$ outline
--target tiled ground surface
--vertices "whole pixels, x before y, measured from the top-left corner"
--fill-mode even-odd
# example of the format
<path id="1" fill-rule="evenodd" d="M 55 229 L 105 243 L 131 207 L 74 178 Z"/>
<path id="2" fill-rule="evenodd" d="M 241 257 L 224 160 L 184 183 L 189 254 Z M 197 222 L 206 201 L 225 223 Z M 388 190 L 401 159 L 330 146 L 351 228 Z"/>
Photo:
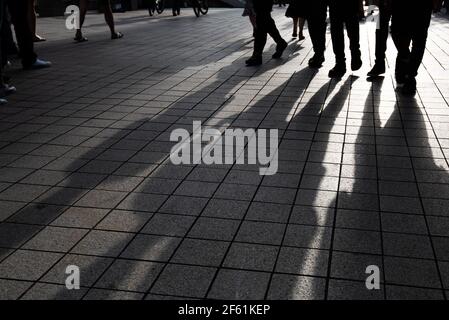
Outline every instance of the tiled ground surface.
<path id="1" fill-rule="evenodd" d="M 346 299 L 447 298 L 449 287 L 449 108 L 449 56 L 448 19 L 440 15 L 433 20 L 424 65 L 420 70 L 418 95 L 413 99 L 396 96 L 390 68 L 383 81 L 369 82 L 364 77 L 373 59 L 374 23 L 365 23 L 361 29 L 365 69 L 338 82 L 326 78 L 333 61 L 330 46 L 325 65 L 317 74 L 305 67 L 312 50 L 309 38 L 300 43 L 291 40 L 286 57 L 278 62 L 267 59 L 261 68 L 244 68 L 244 60 L 251 52 L 251 28 L 239 10 L 214 10 L 197 20 L 189 8 L 179 19 L 165 15 L 149 19 L 144 11 L 117 15 L 118 29 L 126 33 L 123 40 L 110 42 L 101 16 L 89 15 L 85 31 L 90 41 L 80 45 L 73 44 L 61 18 L 39 19 L 39 30 L 50 41 L 37 45 L 40 56 L 53 60 L 54 68 L 33 72 L 12 71 L 19 92 L 0 111 L 0 299 L 163 299 L 167 298 L 284 299 Z M 281 137 L 279 173 L 273 176 L 261 177 L 253 165 L 173 166 L 168 158 L 171 145 L 168 134 L 176 127 L 190 128 L 194 119 L 216 128 L 279 128 Z M 379 265 L 382 277 L 381 290 L 368 291 L 364 286 L 366 265 Z M 81 268 L 81 291 L 65 290 L 65 268 L 72 263 Z M 274 13 L 284 36 L 290 38 L 290 23 L 277 8 Z M 387 62 L 392 66 L 395 50 L 390 42 Z"/>

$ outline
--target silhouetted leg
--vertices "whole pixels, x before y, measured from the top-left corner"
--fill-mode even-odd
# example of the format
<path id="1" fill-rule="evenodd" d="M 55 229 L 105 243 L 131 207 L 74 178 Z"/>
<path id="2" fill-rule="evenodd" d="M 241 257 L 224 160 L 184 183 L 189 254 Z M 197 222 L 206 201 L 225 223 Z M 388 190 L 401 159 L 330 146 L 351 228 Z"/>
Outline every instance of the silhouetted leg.
<path id="1" fill-rule="evenodd" d="M 343 15 L 340 8 L 337 6 L 341 5 L 333 3 L 330 7 L 331 36 L 333 49 L 335 56 L 336 64 L 345 64 L 345 52 L 344 47 L 345 49 L 344 30 L 344 22 Z"/>
<path id="2" fill-rule="evenodd" d="M 111 5 L 110 0 L 103 0 L 104 10 L 104 14 L 105 20 L 109 27 L 112 36 L 113 35 L 115 34 L 114 16 L 113 18 L 112 8 Z"/>
<path id="3" fill-rule="evenodd" d="M 28 8 L 29 0 L 8 0 L 8 7 L 10 11 L 15 30 L 17 40 L 19 48 L 23 66 L 28 67 L 36 62 L 37 56 L 34 51 L 33 35 L 28 22 Z"/>
<path id="4" fill-rule="evenodd" d="M 316 55 L 322 56 L 324 55 L 326 40 L 326 29 L 327 7 L 327 3 L 321 0 L 317 0 L 314 4 L 310 4 L 309 14 L 308 15 L 307 20 L 309 32 L 313 46 L 314 51 Z"/>
<path id="5" fill-rule="evenodd" d="M 387 43 L 389 31 L 389 25 L 391 18 L 391 10 L 381 5 L 379 13 L 379 27 L 376 31 L 376 42 L 375 49 L 376 63 L 384 63 L 386 50 L 387 48 Z"/>
<path id="6" fill-rule="evenodd" d="M 351 59 L 351 69 L 354 71 L 361 69 L 362 64 L 360 46 L 360 39 L 359 20 L 357 16 L 347 16 L 345 19 L 346 28 L 350 43 Z"/>
<path id="7" fill-rule="evenodd" d="M 267 24 L 269 23 L 268 19 L 272 19 L 269 16 L 261 13 L 257 13 L 256 16 L 256 25 L 254 45 L 254 49 L 253 56 L 256 57 L 261 57 L 267 40 L 268 28 Z"/>
<path id="8" fill-rule="evenodd" d="M 427 12 L 423 10 L 416 14 L 416 23 L 413 29 L 412 34 L 412 47 L 410 55 L 410 61 L 408 75 L 413 78 L 417 76 L 420 65 L 423 59 L 424 54 L 427 40 L 428 33 L 428 29 L 430 24 L 431 16 L 431 12 L 429 9 Z"/>

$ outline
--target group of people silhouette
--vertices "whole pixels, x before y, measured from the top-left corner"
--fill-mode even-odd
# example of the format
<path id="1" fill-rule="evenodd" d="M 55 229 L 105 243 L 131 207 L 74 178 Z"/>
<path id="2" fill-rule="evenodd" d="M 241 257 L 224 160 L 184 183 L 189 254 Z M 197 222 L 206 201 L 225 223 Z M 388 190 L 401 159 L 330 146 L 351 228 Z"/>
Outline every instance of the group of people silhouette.
<path id="1" fill-rule="evenodd" d="M 416 78 L 419 67 L 423 59 L 432 12 L 441 8 L 443 0 L 419 0 L 412 4 L 404 0 L 379 0 L 370 2 L 379 7 L 379 23 L 376 32 L 376 61 L 368 76 L 375 77 L 385 73 L 385 55 L 391 20 L 391 34 L 398 52 L 396 62 L 395 78 L 403 94 L 412 95 L 416 93 Z M 347 71 L 346 63 L 344 31 L 345 27 L 349 39 L 351 58 L 351 70 L 356 71 L 360 69 L 363 63 L 361 57 L 359 23 L 363 6 L 363 0 L 349 0 L 344 2 L 337 0 L 291 0 L 287 15 L 295 19 L 299 17 L 307 19 L 309 32 L 313 46 L 314 55 L 309 61 L 309 67 L 314 68 L 320 68 L 325 60 L 324 54 L 326 41 L 327 15 L 329 9 L 331 39 L 335 58 L 335 65 L 329 72 L 329 78 L 341 78 Z M 245 62 L 249 66 L 256 66 L 262 64 L 262 55 L 267 39 L 267 35 L 271 36 L 276 43 L 276 49 L 273 55 L 274 60 L 280 58 L 287 47 L 287 43 L 281 36 L 271 15 L 273 0 L 248 0 L 246 4 L 245 12 L 252 12 L 255 39 L 253 55 Z M 292 12 L 297 12 L 292 17 Z"/>

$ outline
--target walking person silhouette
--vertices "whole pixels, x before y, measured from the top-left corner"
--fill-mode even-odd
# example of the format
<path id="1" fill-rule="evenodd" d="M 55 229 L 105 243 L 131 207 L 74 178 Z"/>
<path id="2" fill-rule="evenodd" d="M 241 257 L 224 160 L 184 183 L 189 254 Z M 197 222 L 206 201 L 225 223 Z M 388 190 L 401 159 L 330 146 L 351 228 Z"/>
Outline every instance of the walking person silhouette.
<path id="1" fill-rule="evenodd" d="M 109 27 L 111 34 L 111 39 L 118 39 L 123 37 L 122 33 L 115 31 L 114 19 L 110 0 L 98 0 L 99 5 L 103 7 L 105 20 Z M 84 22 L 88 7 L 88 0 L 80 0 L 80 14 L 79 29 L 77 29 L 76 34 L 74 40 L 78 42 L 83 42 L 87 41 L 87 38 L 83 36 L 82 31 L 82 27 Z"/>
<path id="2" fill-rule="evenodd" d="M 392 0 L 378 0 L 373 2 L 374 5 L 378 6 L 379 10 L 378 23 L 376 31 L 375 58 L 375 63 L 372 69 L 366 74 L 370 77 L 376 77 L 384 73 L 385 73 L 385 55 L 387 47 L 387 43 L 389 31 L 389 27 L 392 13 Z"/>
<path id="3" fill-rule="evenodd" d="M 332 44 L 336 62 L 334 68 L 329 71 L 329 78 L 341 78 L 346 72 L 345 44 L 344 37 L 344 27 L 345 27 L 350 41 L 351 59 L 351 69 L 355 71 L 360 69 L 362 65 L 360 46 L 359 24 L 360 4 L 361 0 L 349 0 L 343 5 L 341 1 L 337 0 L 330 0 L 329 5 L 330 10 L 331 32 Z"/>
<path id="4" fill-rule="evenodd" d="M 306 10 L 307 14 L 306 19 L 308 24 L 309 34 L 313 45 L 314 55 L 308 62 L 310 68 L 320 68 L 325 60 L 324 55 L 326 43 L 327 13 L 328 7 L 329 5 L 328 0 L 316 0 L 307 2 L 307 6 Z"/>
<path id="5" fill-rule="evenodd" d="M 416 77 L 424 55 L 431 18 L 432 11 L 437 9 L 441 4 L 442 0 L 422 0 L 416 1 L 412 6 L 408 1 L 400 0 L 394 0 L 392 7 L 392 36 L 395 44 L 398 51 L 395 74 L 397 83 L 401 88 L 402 93 L 408 95 L 414 95 L 416 92 Z"/>
<path id="6" fill-rule="evenodd" d="M 254 2 L 254 10 L 256 14 L 256 26 L 253 56 L 246 61 L 246 66 L 256 66 L 262 64 L 262 55 L 267 39 L 267 35 L 269 34 L 277 44 L 275 53 L 271 56 L 275 59 L 279 59 L 288 45 L 286 41 L 281 36 L 271 15 L 273 0 L 258 0 Z"/>

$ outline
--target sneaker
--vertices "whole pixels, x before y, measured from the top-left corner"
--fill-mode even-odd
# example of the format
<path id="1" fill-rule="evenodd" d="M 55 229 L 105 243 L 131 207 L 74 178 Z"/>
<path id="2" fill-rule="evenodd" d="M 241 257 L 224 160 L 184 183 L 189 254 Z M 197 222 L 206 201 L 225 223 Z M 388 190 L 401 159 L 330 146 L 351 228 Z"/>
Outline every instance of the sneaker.
<path id="1" fill-rule="evenodd" d="M 370 77 L 375 77 L 380 76 L 380 75 L 385 73 L 385 63 L 378 63 L 376 62 L 372 69 L 367 73 L 367 76 Z"/>
<path id="2" fill-rule="evenodd" d="M 320 54 L 316 54 L 309 60 L 308 64 L 310 68 L 320 68 L 324 62 L 325 60 L 324 55 Z"/>
<path id="3" fill-rule="evenodd" d="M 331 78 L 341 78 L 346 72 L 346 65 L 341 63 L 337 63 L 329 72 L 328 75 Z"/>
<path id="4" fill-rule="evenodd" d="M 262 64 L 262 57 L 260 56 L 253 56 L 247 60 L 245 62 L 247 66 L 258 66 Z"/>
<path id="5" fill-rule="evenodd" d="M 0 98 L 0 105 L 3 105 L 8 103 L 8 101 L 6 99 Z"/>
<path id="6" fill-rule="evenodd" d="M 123 38 L 123 34 L 119 32 L 113 32 L 115 33 L 111 34 L 111 39 L 113 40 Z"/>
<path id="7" fill-rule="evenodd" d="M 24 66 L 24 69 L 31 70 L 41 69 L 50 67 L 52 65 L 50 61 L 40 60 L 42 59 L 36 59 L 36 60 L 33 64 L 26 66 Z"/>
<path id="8" fill-rule="evenodd" d="M 279 59 L 281 58 L 283 53 L 287 47 L 288 45 L 288 43 L 284 40 L 282 40 L 282 42 L 278 44 L 277 44 L 276 48 L 276 52 L 273 54 L 272 58 L 275 59 Z"/>
<path id="9" fill-rule="evenodd" d="M 15 87 L 13 86 L 7 85 L 9 84 L 5 84 L 2 86 L 0 86 L 0 97 L 2 97 L 15 93 L 17 91 Z"/>

